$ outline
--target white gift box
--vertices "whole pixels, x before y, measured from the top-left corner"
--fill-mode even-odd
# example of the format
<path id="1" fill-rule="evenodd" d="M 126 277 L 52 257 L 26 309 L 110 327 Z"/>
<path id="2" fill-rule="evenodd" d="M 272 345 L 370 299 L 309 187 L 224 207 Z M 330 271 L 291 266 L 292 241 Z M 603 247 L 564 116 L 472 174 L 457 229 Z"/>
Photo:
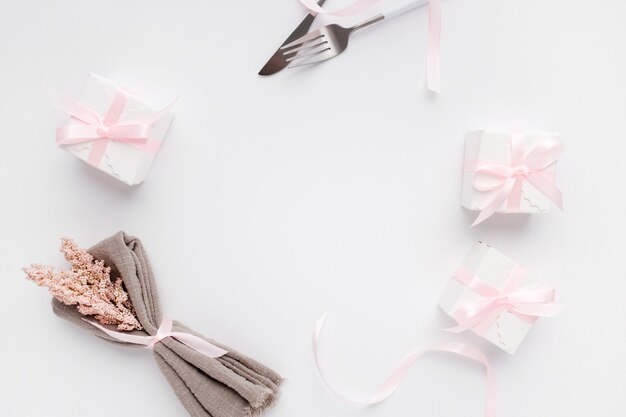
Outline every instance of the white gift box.
<path id="1" fill-rule="evenodd" d="M 485 161 L 489 163 L 498 163 L 511 166 L 513 132 L 509 131 L 485 130 L 477 130 L 466 133 L 465 150 L 465 161 Z M 521 198 L 519 208 L 510 206 L 508 201 L 504 201 L 495 212 L 499 213 L 534 213 L 547 212 L 552 204 L 550 198 L 543 193 L 528 181 L 524 181 L 521 190 Z M 487 207 L 496 197 L 499 192 L 498 189 L 486 191 L 482 191 L 475 188 L 474 181 L 477 174 L 472 170 L 465 169 L 463 177 L 462 188 L 462 206 L 471 210 L 481 211 Z M 560 135 L 556 133 L 540 132 L 523 132 L 523 146 L 525 155 L 537 144 L 546 139 L 559 139 Z M 549 178 L 554 179 L 556 172 L 556 162 L 541 171 Z"/>
<path id="2" fill-rule="evenodd" d="M 103 156 L 96 165 L 91 165 L 128 185 L 136 185 L 144 181 L 155 159 L 157 152 L 143 149 L 125 142 L 112 140 L 108 142 Z M 80 96 L 79 103 L 93 110 L 103 117 L 108 111 L 116 95 L 124 90 L 102 77 L 92 73 L 86 83 Z M 158 106 L 144 98 L 126 92 L 127 102 L 117 122 L 121 124 L 147 118 L 163 110 L 163 106 Z M 165 137 L 175 115 L 168 111 L 152 124 L 149 133 L 150 141 L 162 141 Z M 95 141 L 87 141 L 83 143 L 61 145 L 66 151 L 87 163 Z M 84 123 L 72 117 L 68 124 L 72 125 Z"/>
<path id="3" fill-rule="evenodd" d="M 478 242 L 473 247 L 464 261 L 462 267 L 479 279 L 498 290 L 502 290 L 511 276 L 514 270 L 520 267 L 515 262 L 498 251 L 486 244 Z M 510 354 L 514 354 L 534 324 L 503 308 L 497 317 L 483 333 L 473 331 Z M 453 277 L 440 300 L 439 307 L 452 318 L 461 307 L 475 305 L 486 298 Z M 525 274 L 518 287 L 520 291 L 543 288 Z M 551 307 L 559 307 L 555 305 Z"/>

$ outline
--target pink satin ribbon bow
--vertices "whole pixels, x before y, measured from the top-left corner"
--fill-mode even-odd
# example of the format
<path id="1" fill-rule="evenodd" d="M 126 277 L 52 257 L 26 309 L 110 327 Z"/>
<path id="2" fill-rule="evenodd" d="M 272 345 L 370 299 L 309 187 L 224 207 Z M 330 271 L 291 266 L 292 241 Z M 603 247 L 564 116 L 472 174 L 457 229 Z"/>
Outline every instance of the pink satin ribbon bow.
<path id="1" fill-rule="evenodd" d="M 114 97 L 104 118 L 89 107 L 55 93 L 51 93 L 53 102 L 56 107 L 69 114 L 72 118 L 81 122 L 81 124 L 69 124 L 57 130 L 56 140 L 59 145 L 70 145 L 89 142 L 93 142 L 87 162 L 93 166 L 98 167 L 104 156 L 108 145 L 111 141 L 122 142 L 143 150 L 147 152 L 158 152 L 162 141 L 150 139 L 150 134 L 153 124 L 165 115 L 171 106 L 150 116 L 135 121 L 125 122 L 118 122 L 128 102 L 128 94 L 119 91 Z"/>
<path id="2" fill-rule="evenodd" d="M 112 331 L 94 322 L 84 319 L 88 323 L 99 329 L 109 336 L 122 342 L 144 346 L 148 349 L 153 350 L 156 344 L 160 343 L 164 338 L 172 337 L 185 345 L 211 358 L 219 358 L 229 352 L 194 335 L 187 333 L 173 331 L 173 321 L 169 319 L 164 318 L 155 336 L 145 336 Z"/>
<path id="3" fill-rule="evenodd" d="M 472 227 L 482 222 L 497 212 L 497 211 L 506 200 L 510 212 L 518 212 L 521 204 L 523 182 L 527 181 L 535 187 L 552 201 L 561 209 L 563 208 L 562 194 L 555 185 L 553 177 L 543 172 L 548 167 L 555 163 L 560 157 L 565 149 L 562 142 L 556 138 L 548 138 L 533 146 L 529 153 L 524 156 L 524 137 L 522 133 L 513 132 L 512 141 L 511 164 L 485 161 L 465 161 L 465 171 L 475 172 L 473 184 L 475 189 L 482 191 L 490 191 L 499 190 L 491 202 L 482 210 L 472 225 Z"/>
<path id="4" fill-rule="evenodd" d="M 427 85 L 428 89 L 434 92 L 440 92 L 440 50 L 441 28 L 441 0 L 428 0 L 429 6 L 428 40 L 427 47 Z M 356 0 L 352 3 L 338 10 L 329 11 L 319 6 L 315 0 L 299 0 L 307 9 L 316 14 L 326 14 L 334 16 L 344 17 L 357 14 L 371 7 L 381 0 Z"/>
<path id="5" fill-rule="evenodd" d="M 496 413 L 495 409 L 496 401 L 496 387 L 495 376 L 488 358 L 479 350 L 474 347 L 460 343 L 448 343 L 432 347 L 425 350 L 419 350 L 412 352 L 403 359 L 393 370 L 385 382 L 377 391 L 371 399 L 363 401 L 351 399 L 332 387 L 325 377 L 320 364 L 319 355 L 319 343 L 320 335 L 326 319 L 327 315 L 326 313 L 317 321 L 313 336 L 313 350 L 315 362 L 323 382 L 332 393 L 343 400 L 357 405 L 361 405 L 365 406 L 379 403 L 391 396 L 414 363 L 425 354 L 439 352 L 455 354 L 479 363 L 485 367 L 486 371 L 486 386 L 485 417 L 495 417 Z"/>
<path id="6" fill-rule="evenodd" d="M 455 333 L 459 333 L 470 329 L 479 335 L 484 335 L 494 324 L 505 310 L 529 323 L 534 323 L 540 317 L 550 317 L 556 315 L 562 310 L 562 306 L 555 304 L 555 288 L 520 288 L 526 272 L 522 267 L 516 266 L 511 273 L 503 287 L 499 290 L 481 279 L 463 267 L 457 270 L 454 276 L 455 279 L 476 293 L 484 297 L 476 302 L 470 303 L 459 308 L 452 313 L 452 317 L 457 321 L 458 326 L 446 330 Z"/>

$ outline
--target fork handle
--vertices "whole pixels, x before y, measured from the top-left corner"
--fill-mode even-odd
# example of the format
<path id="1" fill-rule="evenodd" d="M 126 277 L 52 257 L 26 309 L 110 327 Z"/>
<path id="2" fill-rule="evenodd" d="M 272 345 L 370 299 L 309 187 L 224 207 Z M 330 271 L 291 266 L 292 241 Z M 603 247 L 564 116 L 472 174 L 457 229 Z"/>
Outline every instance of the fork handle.
<path id="1" fill-rule="evenodd" d="M 395 5 L 391 7 L 384 12 L 378 14 L 367 20 L 362 22 L 351 28 L 351 32 L 353 32 L 362 29 L 380 21 L 389 19 L 407 12 L 415 8 L 423 6 L 427 4 L 430 0 L 405 0 L 405 1 Z"/>
<path id="2" fill-rule="evenodd" d="M 405 13 L 415 8 L 423 6 L 427 4 L 429 0 L 407 0 L 391 7 L 382 13 L 385 19 L 389 19 Z"/>

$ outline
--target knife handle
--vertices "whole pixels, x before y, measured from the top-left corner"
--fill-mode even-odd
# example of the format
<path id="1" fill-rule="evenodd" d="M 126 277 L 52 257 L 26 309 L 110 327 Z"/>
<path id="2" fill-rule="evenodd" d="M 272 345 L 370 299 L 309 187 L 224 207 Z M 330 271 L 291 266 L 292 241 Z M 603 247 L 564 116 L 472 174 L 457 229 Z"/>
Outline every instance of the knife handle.
<path id="1" fill-rule="evenodd" d="M 427 4 L 429 0 L 407 0 L 395 5 L 390 7 L 390 8 L 383 12 L 385 19 L 389 19 L 405 13 L 415 8 L 423 6 Z"/>

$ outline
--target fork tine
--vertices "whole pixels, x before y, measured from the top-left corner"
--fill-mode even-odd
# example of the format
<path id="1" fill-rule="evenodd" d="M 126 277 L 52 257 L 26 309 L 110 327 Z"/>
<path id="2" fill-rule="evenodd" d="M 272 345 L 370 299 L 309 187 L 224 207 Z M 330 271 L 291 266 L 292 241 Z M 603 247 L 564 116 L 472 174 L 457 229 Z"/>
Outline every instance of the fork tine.
<path id="1" fill-rule="evenodd" d="M 286 59 L 287 62 L 291 62 L 295 60 L 301 59 L 314 56 L 327 51 L 331 49 L 331 47 L 330 46 L 326 46 L 315 50 L 314 48 L 310 50 L 306 50 L 304 51 L 305 53 L 298 54 L 294 56 L 291 56 L 287 58 Z"/>
<path id="2" fill-rule="evenodd" d="M 328 42 L 323 42 L 311 47 L 303 49 L 293 55 L 284 53 L 283 57 L 285 61 L 290 62 L 299 59 L 305 58 L 309 56 L 315 55 L 321 52 L 324 52 L 331 49 L 331 45 L 328 45 Z"/>
<path id="3" fill-rule="evenodd" d="M 300 56 L 293 57 L 292 59 L 286 59 L 289 63 L 288 68 L 294 68 L 302 66 L 316 63 L 324 61 L 332 58 L 337 55 L 321 55 L 329 51 L 332 51 L 330 47 L 328 48 L 304 55 Z"/>
<path id="4" fill-rule="evenodd" d="M 295 53 L 301 51 L 315 48 L 325 44 L 329 44 L 327 40 L 321 40 L 324 38 L 322 37 L 320 42 L 315 44 L 311 44 L 303 45 L 298 47 L 283 51 L 283 56 L 284 56 Z"/>
<path id="5" fill-rule="evenodd" d="M 280 48 L 282 50 L 289 49 L 296 46 L 300 46 L 300 45 L 305 43 L 306 42 L 314 40 L 319 37 L 323 37 L 324 35 L 318 30 L 317 30 L 303 36 L 288 44 L 284 45 Z"/>

